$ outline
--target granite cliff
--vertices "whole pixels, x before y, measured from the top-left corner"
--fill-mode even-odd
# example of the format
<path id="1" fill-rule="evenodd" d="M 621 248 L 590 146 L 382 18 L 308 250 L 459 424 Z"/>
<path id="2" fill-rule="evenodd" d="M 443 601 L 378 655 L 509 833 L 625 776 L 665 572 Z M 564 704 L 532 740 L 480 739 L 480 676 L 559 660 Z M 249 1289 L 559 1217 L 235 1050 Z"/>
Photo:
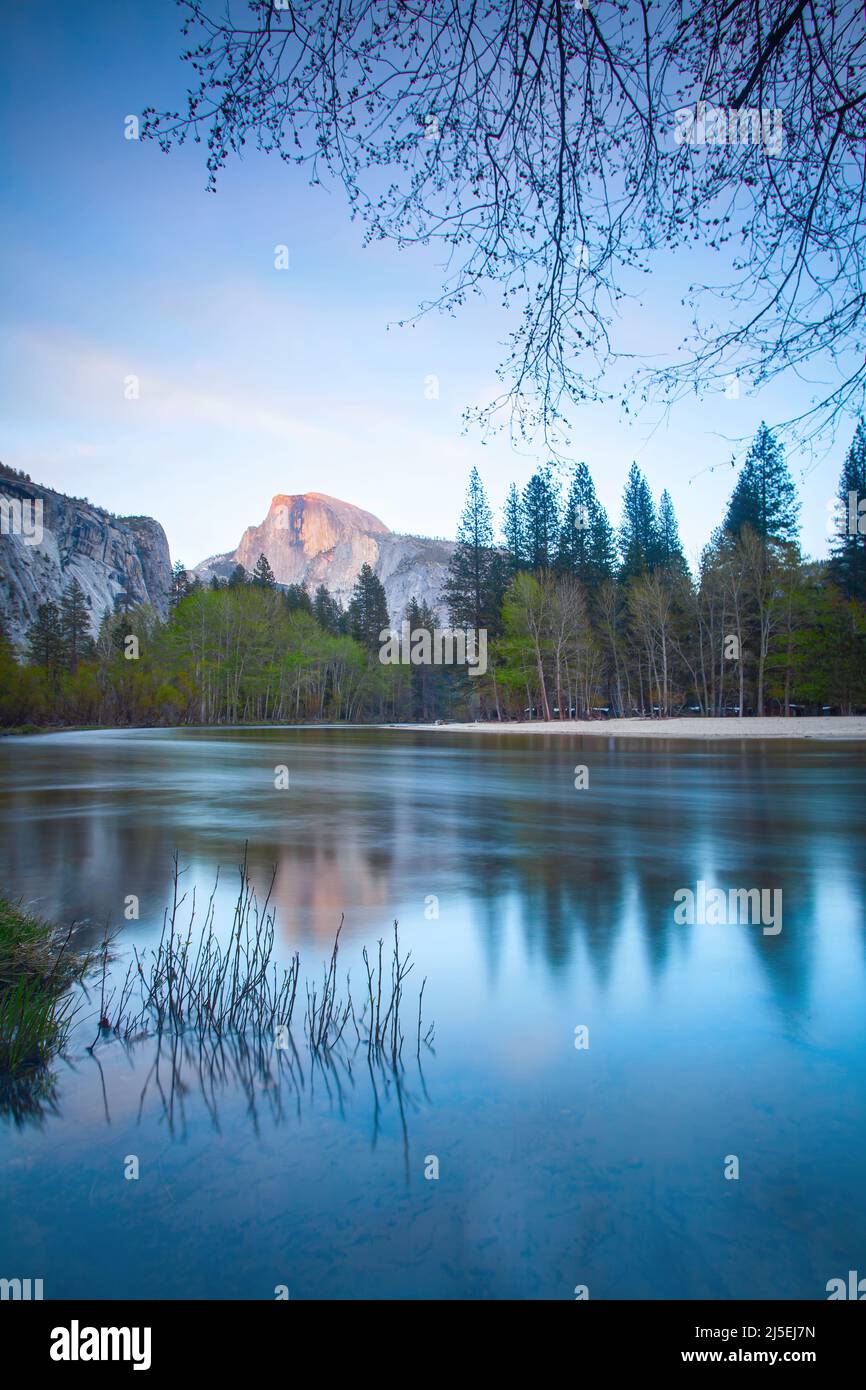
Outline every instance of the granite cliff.
<path id="1" fill-rule="evenodd" d="M 92 627 L 96 632 L 106 610 L 113 610 L 117 597 L 126 591 L 131 604 L 150 603 L 164 618 L 172 574 L 169 550 L 163 527 L 149 516 L 117 517 L 84 499 L 70 497 L 32 482 L 28 477 L 0 464 L 0 614 L 9 638 L 20 647 L 42 601 L 58 600 L 69 579 L 77 578 L 89 601 Z"/>
<path id="2" fill-rule="evenodd" d="M 70 497 L 42 486 L 0 463 L 0 614 L 9 637 L 21 648 L 40 602 L 59 599 L 66 584 L 75 576 L 89 600 L 93 630 L 124 591 L 132 604 L 149 603 L 165 618 L 171 581 L 171 561 L 164 531 L 158 522 L 145 516 L 117 517 L 84 499 Z M 411 598 L 426 602 L 445 626 L 448 618 L 440 597 L 455 543 L 394 533 L 374 515 L 348 503 L 314 492 L 301 495 L 276 495 L 262 524 L 246 528 L 236 550 L 202 561 L 193 572 L 206 581 L 213 575 L 227 577 L 239 562 L 250 572 L 264 552 L 280 585 L 305 583 L 312 594 L 321 583 L 346 605 L 362 565 L 368 562 L 384 585 L 392 621 L 399 623 Z"/>
<path id="3" fill-rule="evenodd" d="M 299 495 L 276 494 L 261 525 L 248 527 L 235 550 L 200 562 L 194 572 L 206 581 L 212 576 L 227 577 L 239 562 L 250 572 L 264 552 L 279 584 L 306 584 L 311 595 L 321 583 L 346 605 L 362 565 L 368 563 L 384 585 L 392 621 L 399 622 L 409 601 L 414 597 L 427 602 L 444 625 L 448 619 L 440 597 L 455 543 L 394 533 L 375 516 L 351 504 L 314 492 Z"/>

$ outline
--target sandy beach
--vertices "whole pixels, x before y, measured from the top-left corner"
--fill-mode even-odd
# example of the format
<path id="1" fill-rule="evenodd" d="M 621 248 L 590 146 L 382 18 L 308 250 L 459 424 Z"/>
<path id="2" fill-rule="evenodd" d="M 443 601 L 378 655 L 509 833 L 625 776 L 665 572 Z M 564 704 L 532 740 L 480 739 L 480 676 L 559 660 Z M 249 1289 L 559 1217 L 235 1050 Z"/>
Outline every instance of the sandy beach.
<path id="1" fill-rule="evenodd" d="M 398 728 L 428 728 L 441 731 L 503 734 L 524 733 L 607 737 L 716 740 L 721 739 L 759 740 L 770 739 L 794 739 L 866 741 L 866 716 L 784 718 L 778 717 L 675 718 L 666 720 L 634 719 L 617 719 L 593 721 L 458 722 L 429 725 L 389 725 Z"/>

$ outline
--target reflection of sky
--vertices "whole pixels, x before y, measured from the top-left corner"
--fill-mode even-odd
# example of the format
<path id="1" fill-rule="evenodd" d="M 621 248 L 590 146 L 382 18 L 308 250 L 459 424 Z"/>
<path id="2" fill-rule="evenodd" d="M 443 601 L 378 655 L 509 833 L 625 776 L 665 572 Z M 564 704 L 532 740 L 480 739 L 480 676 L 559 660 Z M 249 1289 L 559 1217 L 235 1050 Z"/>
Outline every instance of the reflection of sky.
<path id="1" fill-rule="evenodd" d="M 114 512 L 154 514 L 166 526 L 173 555 L 189 564 L 236 545 L 244 526 L 260 522 L 274 493 L 318 490 L 363 505 L 395 529 L 453 535 L 470 465 L 478 464 L 498 508 L 512 478 L 522 484 L 542 456 L 460 434 L 463 409 L 492 399 L 507 330 L 496 291 L 462 309 L 457 320 L 435 314 L 412 328 L 387 330 L 439 290 L 442 250 L 361 245 L 361 228 L 349 223 L 342 191 L 306 188 L 303 172 L 250 152 L 225 172 L 217 196 L 205 195 L 203 147 L 191 145 L 171 157 L 122 137 L 124 117 L 150 104 L 182 107 L 185 75 L 175 4 L 90 3 L 57 8 L 48 33 L 39 6 L 15 5 L 3 24 L 7 76 L 0 97 L 4 142 L 2 286 L 6 345 L 2 358 L 4 461 L 63 491 L 88 496 Z M 633 426 L 612 406 L 575 406 L 571 440 L 593 469 L 602 499 L 618 521 L 623 482 L 633 457 L 645 469 L 657 497 L 664 485 L 672 490 L 688 551 L 695 556 L 720 518 L 734 479 L 728 464 L 736 439 L 752 436 L 759 422 L 800 413 L 809 390 L 799 378 L 750 398 L 685 400 L 668 423 L 643 414 Z M 725 277 L 716 257 L 688 247 L 654 262 L 653 273 L 632 286 L 643 302 L 623 301 L 617 339 L 625 351 L 647 352 L 657 365 L 687 325 L 677 306 L 690 281 L 718 284 Z M 805 482 L 804 541 L 809 552 L 825 552 L 827 511 L 848 439 L 843 437 Z M 141 399 L 125 401 L 122 381 L 131 373 L 140 377 Z M 291 270 L 273 270 L 273 247 L 289 245 Z M 439 400 L 425 398 L 427 376 L 439 377 Z M 830 380 L 829 364 L 815 363 L 810 378 Z"/>
<path id="2" fill-rule="evenodd" d="M 359 946 L 390 932 L 394 917 L 432 968 L 446 970 L 450 993 L 475 1009 L 479 997 L 513 987 L 561 993 L 573 979 L 589 980 L 599 999 L 647 1000 L 692 974 L 687 996 L 699 1012 L 706 996 L 768 980 L 780 1007 L 805 1009 L 816 981 L 839 970 L 862 926 L 857 754 L 846 748 L 677 748 L 670 754 L 656 745 L 579 741 L 580 752 L 564 740 L 505 736 L 498 740 L 332 729 L 70 734 L 5 745 L 3 815 L 12 889 L 50 918 L 122 923 L 122 940 L 152 940 L 170 896 L 171 860 L 177 848 L 187 902 L 178 919 L 185 926 L 194 888 L 200 922 L 219 867 L 216 920 L 230 921 L 244 844 L 260 899 L 271 885 L 280 941 L 321 957 L 344 914 L 343 942 Z M 764 937 L 759 926 L 707 928 L 673 926 L 673 893 L 701 879 L 711 886 L 783 889 L 784 927 L 779 938 Z M 590 768 L 590 789 L 575 791 L 572 767 L 579 756 Z M 128 894 L 139 897 L 141 922 L 121 922 Z M 275 768 L 289 767 L 289 790 L 275 789 Z M 812 772 L 816 784 L 808 800 L 802 796 L 802 777 Z M 859 985 L 862 949 L 850 980 Z"/>
<path id="3" fill-rule="evenodd" d="M 226 866 L 216 917 L 225 922 L 243 837 L 259 885 L 278 864 L 275 900 L 281 941 L 300 950 L 304 974 L 318 975 L 341 911 L 346 913 L 341 964 L 358 988 L 361 944 L 389 937 L 394 916 L 417 964 L 407 983 L 405 1141 L 394 1094 L 380 1085 L 378 1118 L 363 1059 L 339 1095 L 311 1077 L 277 1117 L 272 1084 L 260 1078 L 249 1093 L 230 1079 L 203 1091 L 190 1068 L 173 1091 L 165 1048 L 159 1076 L 177 1111 L 172 1135 L 152 1069 L 153 1045 L 101 1047 L 59 1071 L 59 1113 L 42 1130 L 0 1135 L 12 1220 L 0 1237 L 0 1262 L 45 1275 L 49 1296 L 264 1297 L 280 1281 L 300 1296 L 570 1297 L 575 1282 L 589 1282 L 592 1297 L 823 1297 L 827 1279 L 853 1266 L 866 1233 L 860 1190 L 864 1094 L 863 753 L 852 746 L 621 744 L 600 740 L 304 729 L 76 734 L 0 743 L 0 828 L 6 853 L 6 889 L 61 917 L 83 913 L 97 924 L 131 891 L 141 894 L 142 922 L 124 925 L 118 946 L 153 944 L 169 892 L 170 855 L 175 845 L 203 911 L 217 862 Z M 702 877 L 717 886 L 782 886 L 784 932 L 767 939 L 756 926 L 675 927 L 672 893 Z M 414 1012 L 424 976 L 424 1020 L 435 1020 L 435 1051 L 424 1059 L 424 1089 L 415 1069 Z M 141 1156 L 142 1182 L 125 1184 L 117 1176 L 125 1153 Z M 741 1157 L 740 1184 L 719 1177 L 725 1154 Z M 290 792 L 273 790 L 273 767 L 289 764 Z M 590 790 L 573 790 L 575 762 L 590 766 Z M 422 1180 L 427 1154 L 440 1156 L 440 1183 Z M 589 1049 L 574 1049 L 575 1026 L 589 1027 Z M 425 919 L 425 898 L 439 897 L 439 919 Z"/>

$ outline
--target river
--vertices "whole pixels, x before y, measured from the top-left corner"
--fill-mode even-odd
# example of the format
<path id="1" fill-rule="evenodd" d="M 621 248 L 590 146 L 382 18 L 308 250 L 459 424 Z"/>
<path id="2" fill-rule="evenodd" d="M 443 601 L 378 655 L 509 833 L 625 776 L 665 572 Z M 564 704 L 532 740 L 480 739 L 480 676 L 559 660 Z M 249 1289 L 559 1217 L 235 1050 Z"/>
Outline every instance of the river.
<path id="1" fill-rule="evenodd" d="M 575 1298 L 825 1298 L 827 1281 L 862 1266 L 866 1242 L 861 1159 L 866 1122 L 866 745 L 783 742 L 719 743 L 329 728 L 80 732 L 0 740 L 0 816 L 4 893 L 56 922 L 78 921 L 83 942 L 114 932 L 112 978 L 159 940 L 176 851 L 195 933 L 220 868 L 213 909 L 218 932 L 228 933 L 242 856 L 262 899 L 271 885 L 280 957 L 299 951 L 303 975 L 320 979 L 342 916 L 340 971 L 354 997 L 363 977 L 361 950 L 393 935 L 412 953 L 405 1052 L 395 1077 L 374 1073 L 361 1046 L 328 1072 L 303 1053 L 288 1073 L 242 1036 L 205 1052 L 191 1041 L 95 1039 L 92 1010 L 33 1098 L 4 1098 L 0 1151 L 5 1219 L 0 1230 L 0 1277 L 43 1278 L 45 1298 Z M 781 892 L 781 931 L 752 922 L 678 924 L 673 895 L 696 884 Z M 433 1039 L 416 1047 L 417 992 L 424 979 L 423 1026 Z"/>

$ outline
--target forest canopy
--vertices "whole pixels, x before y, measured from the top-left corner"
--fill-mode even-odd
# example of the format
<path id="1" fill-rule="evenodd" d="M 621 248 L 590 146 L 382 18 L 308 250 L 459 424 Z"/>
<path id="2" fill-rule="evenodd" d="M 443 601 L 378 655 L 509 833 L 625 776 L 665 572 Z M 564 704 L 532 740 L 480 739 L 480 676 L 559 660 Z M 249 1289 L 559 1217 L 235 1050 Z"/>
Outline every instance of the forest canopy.
<path id="1" fill-rule="evenodd" d="M 511 486 L 498 529 L 478 470 L 473 468 L 438 611 L 413 597 L 403 613 L 389 613 L 384 587 L 369 563 L 362 567 L 346 607 L 322 585 L 311 596 L 303 585 L 278 585 L 265 555 L 248 575 L 242 567 L 206 588 L 179 563 L 175 566 L 168 621 L 119 597 L 116 612 L 104 614 L 95 637 L 81 586 L 71 579 L 60 603 L 42 603 L 30 630 L 23 662 L 0 633 L 0 724 L 207 724 L 256 722 L 430 720 L 437 718 L 595 718 L 637 716 L 851 713 L 866 708 L 866 517 L 851 511 L 850 498 L 866 499 L 866 425 L 861 421 L 844 458 L 829 561 L 810 561 L 799 551 L 798 497 L 779 441 L 765 424 L 757 432 L 726 508 L 692 572 L 681 544 L 673 500 L 665 490 L 657 501 L 634 463 L 625 482 L 619 525 L 614 526 L 597 496 L 589 468 L 581 461 L 564 472 L 544 465 L 521 488 Z M 455 630 L 486 632 L 488 664 L 485 676 L 472 679 L 465 667 L 385 663 L 381 633 L 407 620 L 413 633 L 440 628 L 444 612 Z"/>

